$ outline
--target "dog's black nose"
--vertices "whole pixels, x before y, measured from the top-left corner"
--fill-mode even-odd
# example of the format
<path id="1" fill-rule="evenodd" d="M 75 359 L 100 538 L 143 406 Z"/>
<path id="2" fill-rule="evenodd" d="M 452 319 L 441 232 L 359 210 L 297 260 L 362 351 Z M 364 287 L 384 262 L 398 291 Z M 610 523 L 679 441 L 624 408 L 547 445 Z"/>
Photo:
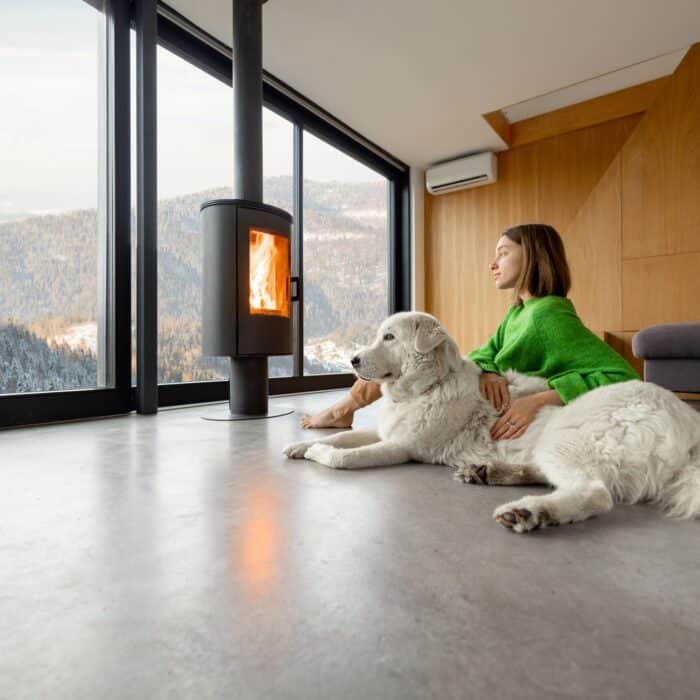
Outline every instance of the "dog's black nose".
<path id="1" fill-rule="evenodd" d="M 361 361 L 359 356 L 355 356 L 351 358 L 351 365 L 354 367 L 360 366 L 359 365 Z"/>

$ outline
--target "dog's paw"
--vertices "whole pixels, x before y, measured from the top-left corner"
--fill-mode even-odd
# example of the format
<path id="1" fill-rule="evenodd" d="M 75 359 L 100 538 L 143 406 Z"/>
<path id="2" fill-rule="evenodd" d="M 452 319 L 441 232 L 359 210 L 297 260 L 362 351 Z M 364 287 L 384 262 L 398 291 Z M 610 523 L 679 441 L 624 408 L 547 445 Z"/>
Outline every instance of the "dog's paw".
<path id="1" fill-rule="evenodd" d="M 480 465 L 470 464 L 464 466 L 458 467 L 453 474 L 453 479 L 462 483 L 476 484 L 483 485 L 488 485 L 488 467 L 485 465 Z"/>
<path id="2" fill-rule="evenodd" d="M 333 468 L 343 468 L 342 463 L 342 451 L 330 445 L 321 443 L 315 443 L 306 451 L 305 458 L 326 466 Z"/>
<path id="3" fill-rule="evenodd" d="M 495 509 L 493 516 L 495 520 L 505 527 L 519 533 L 523 533 L 548 526 L 558 526 L 559 522 L 551 516 L 550 512 L 545 507 L 532 502 L 524 503 L 525 499 L 515 502 L 502 505 Z"/>
<path id="4" fill-rule="evenodd" d="M 292 459 L 303 459 L 311 446 L 315 444 L 312 440 L 303 442 L 292 443 L 283 448 L 283 454 Z"/>

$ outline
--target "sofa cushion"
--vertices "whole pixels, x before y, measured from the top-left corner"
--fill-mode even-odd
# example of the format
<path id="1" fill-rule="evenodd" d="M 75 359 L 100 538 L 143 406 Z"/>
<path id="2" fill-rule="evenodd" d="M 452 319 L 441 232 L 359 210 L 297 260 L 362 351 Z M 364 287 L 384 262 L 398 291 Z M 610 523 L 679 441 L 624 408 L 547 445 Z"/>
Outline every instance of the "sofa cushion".
<path id="1" fill-rule="evenodd" d="M 700 358 L 700 322 L 685 322 L 683 323 L 661 324 L 648 327 L 636 333 L 632 340 L 633 355 L 644 360 L 660 358 Z"/>

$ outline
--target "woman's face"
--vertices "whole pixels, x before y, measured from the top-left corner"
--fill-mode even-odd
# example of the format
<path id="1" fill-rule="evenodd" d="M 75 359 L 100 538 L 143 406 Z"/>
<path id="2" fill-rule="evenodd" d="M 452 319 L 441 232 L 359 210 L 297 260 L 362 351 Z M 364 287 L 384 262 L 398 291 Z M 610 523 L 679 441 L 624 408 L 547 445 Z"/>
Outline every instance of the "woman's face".
<path id="1" fill-rule="evenodd" d="M 490 267 L 495 282 L 498 289 L 510 289 L 514 287 L 519 277 L 521 271 L 523 260 L 523 253 L 521 245 L 513 241 L 507 236 L 503 235 L 499 239 L 496 246 L 496 255 Z"/>

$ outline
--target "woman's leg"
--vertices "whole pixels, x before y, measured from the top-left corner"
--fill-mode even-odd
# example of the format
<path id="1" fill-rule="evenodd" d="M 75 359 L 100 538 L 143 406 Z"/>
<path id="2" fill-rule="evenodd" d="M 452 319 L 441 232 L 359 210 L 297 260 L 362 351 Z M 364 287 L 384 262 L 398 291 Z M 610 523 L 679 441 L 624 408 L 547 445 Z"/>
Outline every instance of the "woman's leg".
<path id="1" fill-rule="evenodd" d="M 351 388 L 349 392 L 333 405 L 313 415 L 304 414 L 299 422 L 302 428 L 351 428 L 355 411 L 375 401 L 381 397 L 381 391 L 379 382 L 370 382 L 359 378 Z"/>

